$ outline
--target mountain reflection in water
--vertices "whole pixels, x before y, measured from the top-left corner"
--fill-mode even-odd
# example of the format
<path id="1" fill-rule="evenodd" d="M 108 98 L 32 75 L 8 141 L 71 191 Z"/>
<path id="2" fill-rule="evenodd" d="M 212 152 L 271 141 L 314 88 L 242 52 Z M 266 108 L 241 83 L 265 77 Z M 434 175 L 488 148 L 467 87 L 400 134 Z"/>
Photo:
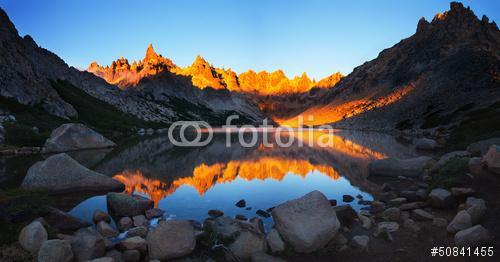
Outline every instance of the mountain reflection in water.
<path id="1" fill-rule="evenodd" d="M 317 147 L 317 141 L 326 134 L 321 132 L 302 134 L 303 148 L 297 140 L 288 148 L 279 147 L 271 140 L 272 147 L 263 146 L 261 135 L 255 147 L 244 147 L 233 141 L 231 148 L 226 146 L 226 134 L 215 134 L 212 142 L 204 147 L 185 148 L 173 146 L 165 136 L 140 141 L 135 145 L 110 153 L 92 168 L 97 171 L 109 175 L 125 184 L 127 193 L 134 193 L 146 196 L 152 199 L 156 206 L 166 210 L 169 215 L 181 218 L 202 220 L 210 209 L 220 209 L 228 215 L 244 214 L 248 217 L 254 216 L 257 209 L 266 209 L 291 199 L 299 197 L 313 190 L 320 190 L 330 199 L 336 199 L 341 203 L 343 194 L 360 195 L 366 200 L 372 199 L 371 195 L 378 191 L 378 186 L 366 179 L 368 163 L 373 160 L 389 157 L 409 157 L 414 155 L 413 150 L 400 143 L 393 137 L 385 134 L 338 131 L 333 134 L 327 134 L 333 141 L 332 145 L 327 147 Z M 105 197 L 100 196 L 86 200 L 74 208 L 71 212 L 85 219 L 90 219 L 92 211 L 97 208 L 106 210 Z M 234 205 L 239 199 L 245 199 L 252 210 L 238 209 Z M 351 206 L 359 210 L 362 206 L 352 201 Z"/>

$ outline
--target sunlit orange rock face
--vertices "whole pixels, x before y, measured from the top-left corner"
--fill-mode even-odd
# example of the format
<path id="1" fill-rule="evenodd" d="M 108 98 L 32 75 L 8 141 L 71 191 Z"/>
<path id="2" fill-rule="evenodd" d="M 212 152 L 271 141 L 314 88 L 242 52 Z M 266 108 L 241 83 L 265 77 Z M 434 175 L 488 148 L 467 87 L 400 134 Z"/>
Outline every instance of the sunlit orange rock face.
<path id="1" fill-rule="evenodd" d="M 136 192 L 147 195 L 157 204 L 160 200 L 173 193 L 182 186 L 187 185 L 194 188 L 201 196 L 216 184 L 225 183 L 230 183 L 239 177 L 247 181 L 272 179 L 280 181 L 287 175 L 291 173 L 303 177 L 313 171 L 318 171 L 333 179 L 338 179 L 340 176 L 333 167 L 325 165 L 316 165 L 304 160 L 294 160 L 276 157 L 265 157 L 255 160 L 230 161 L 227 163 L 216 163 L 211 165 L 201 164 L 193 169 L 192 176 L 176 179 L 169 185 L 159 180 L 146 177 L 140 170 L 126 170 L 116 174 L 113 178 L 118 180 L 125 185 L 125 192 L 130 193 Z"/>
<path id="2" fill-rule="evenodd" d="M 226 89 L 230 91 L 256 94 L 261 95 L 283 95 L 307 92 L 313 88 L 332 88 L 343 76 L 339 73 L 335 73 L 317 82 L 310 79 L 305 72 L 302 76 L 289 79 L 281 69 L 270 73 L 266 71 L 256 72 L 249 70 L 238 75 L 230 69 L 218 68 L 214 67 L 203 58 L 198 55 L 192 65 L 182 68 L 175 65 L 172 61 L 157 54 L 150 44 L 143 60 L 130 64 L 127 59 L 121 58 L 114 62 L 109 66 L 104 67 L 99 65 L 94 61 L 86 70 L 123 89 L 131 88 L 137 85 L 141 79 L 155 75 L 159 73 L 167 71 L 176 74 L 190 77 L 193 85 L 201 89 L 209 88 L 218 89 Z"/>

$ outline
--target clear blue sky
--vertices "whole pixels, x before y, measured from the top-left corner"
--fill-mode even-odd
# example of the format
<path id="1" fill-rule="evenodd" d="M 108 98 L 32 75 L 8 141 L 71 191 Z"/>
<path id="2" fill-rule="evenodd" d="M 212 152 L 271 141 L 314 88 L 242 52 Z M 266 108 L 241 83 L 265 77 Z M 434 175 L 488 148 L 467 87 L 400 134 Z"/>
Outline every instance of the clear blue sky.
<path id="1" fill-rule="evenodd" d="M 157 51 L 181 66 L 190 65 L 198 53 L 215 66 L 230 67 L 238 73 L 249 69 L 260 70 L 273 70 L 281 68 L 290 76 L 305 72 L 318 79 L 338 70 L 347 75 L 356 66 L 376 57 L 380 51 L 391 46 L 414 33 L 419 18 L 423 16 L 430 20 L 437 13 L 449 9 L 449 1 L 436 0 L 334 1 L 235 0 L 231 1 L 141 1 L 117 0 L 111 1 L 21 0 L 0 0 L 0 5 L 8 14 L 22 35 L 29 34 L 43 47 L 55 52 L 69 64 L 79 68 L 86 68 L 89 63 L 95 60 L 102 64 L 107 64 L 121 56 L 136 60 L 143 58 L 148 43 L 152 42 Z M 469 6 L 480 18 L 484 13 L 497 22 L 500 15 L 500 1 L 488 0 L 463 1 L 464 5 Z"/>

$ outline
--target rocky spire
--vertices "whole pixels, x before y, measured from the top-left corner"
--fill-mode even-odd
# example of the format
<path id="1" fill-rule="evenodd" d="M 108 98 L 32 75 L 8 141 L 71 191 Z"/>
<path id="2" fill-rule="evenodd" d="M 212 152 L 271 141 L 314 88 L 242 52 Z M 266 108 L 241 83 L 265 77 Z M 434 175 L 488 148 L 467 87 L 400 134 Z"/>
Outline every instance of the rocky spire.
<path id="1" fill-rule="evenodd" d="M 147 49 L 145 59 L 143 60 L 147 61 L 152 59 L 156 59 L 158 56 L 158 55 L 155 51 L 152 44 L 150 43 Z"/>

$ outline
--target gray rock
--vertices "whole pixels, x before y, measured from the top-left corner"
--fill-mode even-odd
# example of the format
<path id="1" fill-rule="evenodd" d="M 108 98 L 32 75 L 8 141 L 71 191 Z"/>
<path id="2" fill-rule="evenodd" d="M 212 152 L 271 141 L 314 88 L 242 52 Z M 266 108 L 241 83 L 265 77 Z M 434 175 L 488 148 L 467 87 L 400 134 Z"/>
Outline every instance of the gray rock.
<path id="1" fill-rule="evenodd" d="M 137 215 L 132 217 L 133 223 L 135 227 L 142 226 L 149 226 L 149 222 L 144 215 Z"/>
<path id="2" fill-rule="evenodd" d="M 376 232 L 377 231 L 381 231 L 386 230 L 386 231 L 391 233 L 396 231 L 399 230 L 399 224 L 396 222 L 381 222 L 377 224 Z"/>
<path id="3" fill-rule="evenodd" d="M 66 154 L 62 153 L 50 157 L 43 161 L 38 162 L 29 168 L 27 174 L 22 183 L 23 189 L 42 189 L 54 193 L 60 193 L 82 191 L 119 191 L 124 190 L 124 185 L 120 182 L 104 175 L 93 171 L 81 165 Z"/>
<path id="4" fill-rule="evenodd" d="M 265 253 L 267 248 L 266 241 L 263 235 L 256 234 L 252 232 L 248 231 L 242 231 L 237 237 L 233 243 L 231 243 L 229 247 L 233 254 L 239 258 L 243 259 L 250 258 L 253 254 L 260 253 Z"/>
<path id="5" fill-rule="evenodd" d="M 362 215 L 358 215 L 358 217 L 361 223 L 362 227 L 368 230 L 369 229 L 372 227 L 372 223 L 370 218 L 366 216 Z"/>
<path id="6" fill-rule="evenodd" d="M 385 203 L 384 203 L 380 201 L 372 201 L 371 205 L 371 209 L 370 211 L 372 214 L 376 214 L 381 212 L 384 211 L 386 206 Z"/>
<path id="7" fill-rule="evenodd" d="M 118 222 L 118 228 L 122 231 L 123 231 L 127 230 L 133 226 L 133 222 L 131 218 L 129 217 L 122 217 Z"/>
<path id="8" fill-rule="evenodd" d="M 327 244 L 335 235 L 340 227 L 340 223 L 337 218 L 336 214 L 329 201 L 323 194 L 318 191 L 313 191 L 300 198 L 283 203 L 273 209 L 272 214 L 276 228 L 285 241 L 291 245 L 295 251 L 307 253 L 315 251 Z"/>
<path id="9" fill-rule="evenodd" d="M 154 208 L 147 210 L 145 213 L 146 218 L 150 220 L 151 219 L 161 217 L 164 215 L 165 211 L 162 210 L 157 208 Z"/>
<path id="10" fill-rule="evenodd" d="M 445 154 L 442 156 L 441 157 L 438 162 L 437 162 L 439 166 L 443 166 L 445 163 L 454 158 L 467 158 L 471 156 L 471 153 L 467 151 L 454 151 Z"/>
<path id="11" fill-rule="evenodd" d="M 104 221 L 99 221 L 96 226 L 96 230 L 104 237 L 108 238 L 110 237 L 114 237 L 118 236 L 119 232 L 112 227 L 111 225 Z"/>
<path id="12" fill-rule="evenodd" d="M 480 223 L 482 219 L 487 211 L 487 208 L 484 200 L 482 199 L 477 198 L 473 197 L 468 197 L 465 204 L 465 208 L 471 217 L 471 221 L 473 225 Z"/>
<path id="13" fill-rule="evenodd" d="M 414 141 L 415 146 L 417 149 L 426 150 L 433 150 L 437 148 L 438 147 L 438 143 L 435 140 L 427 138 L 419 138 Z"/>
<path id="14" fill-rule="evenodd" d="M 112 192 L 107 194 L 107 206 L 110 213 L 116 216 L 121 217 L 129 216 L 131 217 L 144 214 L 146 210 L 152 209 L 154 205 L 153 201 L 138 195 L 131 195 L 124 193 L 116 193 Z"/>
<path id="15" fill-rule="evenodd" d="M 422 209 L 416 209 L 412 210 L 412 216 L 415 220 L 426 221 L 432 221 L 434 218 L 434 216 L 428 212 Z"/>
<path id="16" fill-rule="evenodd" d="M 51 136 L 47 139 L 43 148 L 43 153 L 64 152 L 76 150 L 87 149 L 104 148 L 116 146 L 116 144 L 95 131 L 82 124 L 68 123 L 69 124 L 64 124 L 52 131 Z"/>
<path id="17" fill-rule="evenodd" d="M 235 237 L 239 232 L 240 228 L 238 222 L 234 219 L 230 217 L 226 216 L 222 216 L 224 217 L 219 217 L 215 219 L 213 226 L 213 230 L 215 234 L 219 237 L 223 239 L 231 239 Z"/>
<path id="18" fill-rule="evenodd" d="M 398 221 L 400 218 L 400 212 L 399 208 L 395 207 L 392 207 L 387 209 L 382 213 L 382 217 L 386 220 L 391 221 Z"/>
<path id="19" fill-rule="evenodd" d="M 356 218 L 357 218 L 357 214 L 355 210 L 348 204 L 344 204 L 346 205 L 334 206 L 333 208 L 342 227 L 343 226 L 351 226 Z"/>
<path id="20" fill-rule="evenodd" d="M 446 230 L 450 233 L 455 233 L 464 229 L 469 228 L 472 226 L 471 217 L 467 211 L 462 210 L 457 213 L 457 214 L 453 219 L 448 225 Z"/>
<path id="21" fill-rule="evenodd" d="M 75 234 L 71 241 L 71 245 L 75 260 L 79 262 L 83 262 L 97 258 L 104 257 L 106 249 L 104 240 L 100 234 L 95 230 L 89 227 L 87 228 L 79 229 Z"/>
<path id="22" fill-rule="evenodd" d="M 123 261 L 126 262 L 139 262 L 140 260 L 141 255 L 139 251 L 137 250 L 125 250 L 122 255 Z"/>
<path id="23" fill-rule="evenodd" d="M 147 236 L 148 230 L 147 228 L 143 226 L 138 226 L 140 227 L 135 227 L 128 230 L 127 233 L 127 237 L 133 237 L 138 236 L 144 238 Z"/>
<path id="24" fill-rule="evenodd" d="M 432 190 L 428 196 L 428 200 L 427 200 L 430 205 L 435 208 L 445 208 L 449 207 L 453 205 L 454 201 L 452 194 L 447 190 L 441 188 L 437 188 Z"/>
<path id="25" fill-rule="evenodd" d="M 276 229 L 274 229 L 274 228 L 270 230 L 266 237 L 267 242 L 272 252 L 276 253 L 277 252 L 281 252 L 285 250 L 285 244 L 281 237 Z"/>
<path id="26" fill-rule="evenodd" d="M 399 198 L 395 198 L 388 201 L 388 204 L 394 206 L 399 206 L 407 202 L 407 199 L 403 197 L 397 197 Z"/>
<path id="27" fill-rule="evenodd" d="M 41 246 L 37 256 L 38 262 L 69 262 L 73 260 L 73 253 L 71 247 L 70 241 L 64 240 L 55 239 L 51 240 L 44 241 Z"/>
<path id="28" fill-rule="evenodd" d="M 124 262 L 123 258 L 122 253 L 116 250 L 111 250 L 107 252 L 106 252 L 105 256 L 107 257 L 111 257 L 114 258 L 115 262 Z"/>
<path id="29" fill-rule="evenodd" d="M 19 242 L 22 247 L 26 250 L 32 253 L 36 253 L 40 248 L 43 242 L 47 240 L 48 236 L 47 232 L 41 223 L 37 221 L 33 221 L 22 229 L 19 236 Z"/>
<path id="30" fill-rule="evenodd" d="M 476 192 L 474 189 L 470 188 L 464 188 L 456 187 L 452 187 L 451 190 L 452 195 L 455 197 L 466 197 L 471 196 L 477 193 Z"/>
<path id="31" fill-rule="evenodd" d="M 481 246 L 485 246 L 491 243 L 492 238 L 489 232 L 485 228 L 480 225 L 477 225 L 472 227 L 462 230 L 456 233 L 454 238 L 456 246 L 472 247 Z"/>
<path id="32" fill-rule="evenodd" d="M 491 145 L 489 149 L 486 154 L 482 157 L 482 161 L 481 159 L 482 164 L 486 166 L 488 170 L 496 174 L 500 174 L 500 146 L 496 145 Z"/>
<path id="33" fill-rule="evenodd" d="M 193 225 L 189 221 L 173 220 L 161 221 L 155 230 L 150 231 L 147 237 L 147 242 L 150 259 L 166 260 L 181 257 L 190 254 L 195 249 L 196 241 Z"/>
<path id="34" fill-rule="evenodd" d="M 487 153 L 491 146 L 492 145 L 500 145 L 500 138 L 490 138 L 492 139 L 482 140 L 471 144 L 467 147 L 467 151 L 474 155 L 481 155 L 481 156 Z"/>
<path id="35" fill-rule="evenodd" d="M 407 203 L 400 205 L 399 209 L 402 211 L 406 211 L 416 209 L 422 208 L 422 207 L 426 206 L 426 203 L 424 202 L 410 202 L 412 203 Z"/>
<path id="36" fill-rule="evenodd" d="M 83 228 L 91 226 L 91 223 L 86 222 L 65 212 L 54 208 L 50 208 L 48 214 L 44 216 L 44 220 L 53 228 L 61 232 L 72 232 L 77 230 Z"/>
<path id="37" fill-rule="evenodd" d="M 369 240 L 370 240 L 369 236 L 363 235 L 357 235 L 352 238 L 351 245 L 358 248 L 366 249 L 368 248 Z"/>
<path id="38" fill-rule="evenodd" d="M 94 223 L 96 223 L 100 221 L 104 221 L 108 223 L 112 222 L 111 221 L 110 215 L 105 212 L 100 210 L 96 210 L 93 215 L 93 219 Z"/>
<path id="39" fill-rule="evenodd" d="M 407 159 L 388 158 L 379 160 L 375 160 L 369 164 L 369 171 L 370 175 L 396 177 L 400 176 L 413 177 L 422 176 L 424 169 L 428 168 L 432 163 L 432 158 L 424 156 L 415 158 Z"/>
<path id="40" fill-rule="evenodd" d="M 146 240 L 138 236 L 134 236 L 121 241 L 120 244 L 124 249 L 129 250 L 138 250 L 142 252 L 145 252 L 147 249 L 147 244 Z"/>

